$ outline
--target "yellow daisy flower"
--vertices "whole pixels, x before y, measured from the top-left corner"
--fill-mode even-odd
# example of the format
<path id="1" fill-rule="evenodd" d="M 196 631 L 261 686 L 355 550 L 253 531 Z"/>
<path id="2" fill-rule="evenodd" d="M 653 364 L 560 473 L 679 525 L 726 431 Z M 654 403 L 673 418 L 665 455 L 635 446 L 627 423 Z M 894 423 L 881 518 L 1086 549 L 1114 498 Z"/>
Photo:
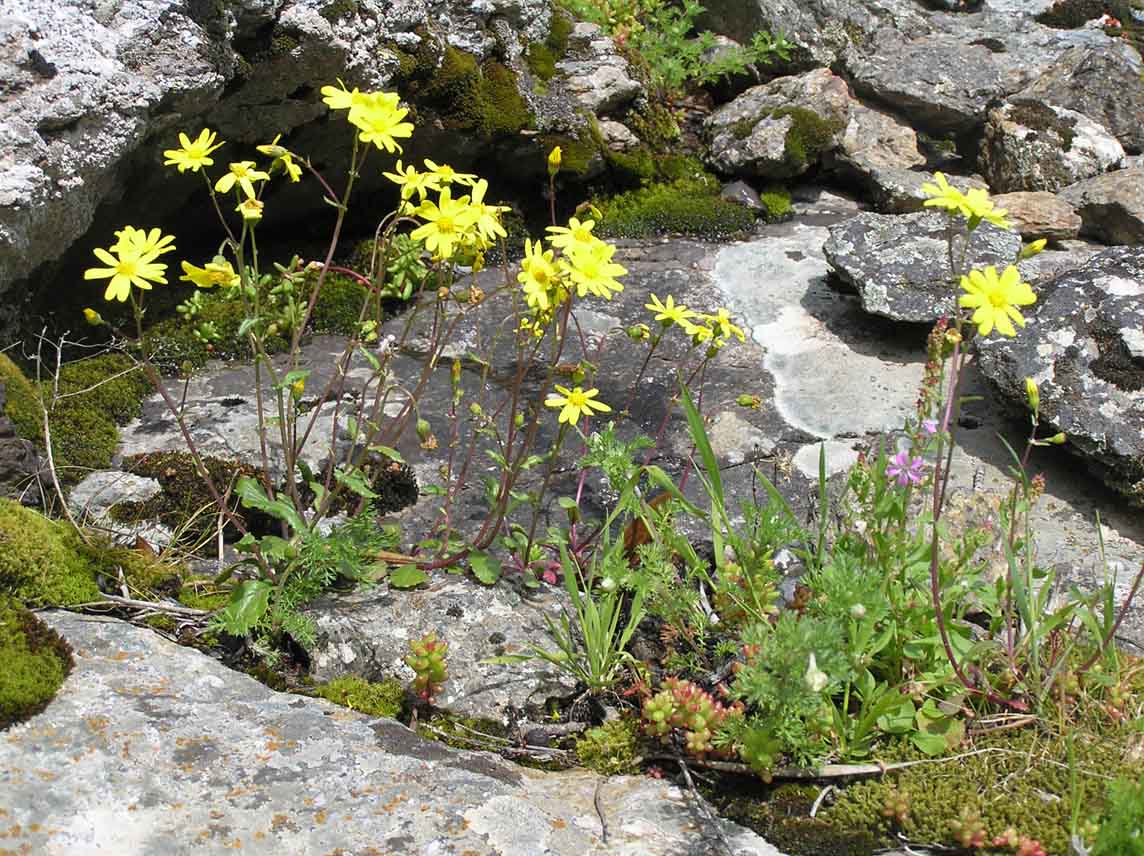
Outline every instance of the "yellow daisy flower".
<path id="1" fill-rule="evenodd" d="M 593 220 L 580 221 L 575 217 L 571 217 L 567 227 L 557 226 L 550 226 L 545 230 L 550 233 L 549 241 L 552 246 L 567 253 L 576 249 L 590 247 L 600 242 L 599 238 L 592 234 L 592 230 L 595 224 Z"/>
<path id="2" fill-rule="evenodd" d="M 477 212 L 477 218 L 475 222 L 476 229 L 485 240 L 492 242 L 498 236 L 504 238 L 507 234 L 500 222 L 500 213 L 510 211 L 509 206 L 491 205 L 484 202 L 484 198 L 488 188 L 488 181 L 481 178 L 473 187 L 470 204 Z"/>
<path id="3" fill-rule="evenodd" d="M 153 284 L 168 284 L 165 276 L 166 264 L 154 261 L 160 254 L 174 249 L 171 236 L 163 236 L 157 228 L 146 234 L 143 230 L 125 229 L 119 232 L 119 240 L 109 249 L 97 248 L 93 251 L 96 257 L 108 267 L 95 267 L 87 269 L 84 274 L 84 280 L 110 278 L 103 298 L 108 301 L 114 299 L 122 302 L 127 300 L 133 286 L 142 290 L 150 290 Z"/>
<path id="4" fill-rule="evenodd" d="M 728 310 L 724 308 L 720 308 L 714 316 L 709 315 L 705 317 L 710 323 L 713 330 L 719 339 L 725 341 L 729 339 L 733 336 L 741 342 L 745 342 L 745 335 L 743 330 L 732 322 L 730 314 Z"/>
<path id="5" fill-rule="evenodd" d="M 253 198 L 246 198 L 236 206 L 236 211 L 241 214 L 244 220 L 251 221 L 258 221 L 263 217 L 264 203 L 260 200 Z"/>
<path id="6" fill-rule="evenodd" d="M 217 142 L 217 133 L 204 128 L 193 142 L 185 133 L 180 132 L 178 136 L 181 148 L 166 150 L 163 153 L 166 158 L 163 165 L 175 165 L 180 173 L 190 170 L 195 173 L 205 166 L 213 165 L 214 161 L 209 155 L 222 146 L 222 142 Z"/>
<path id="7" fill-rule="evenodd" d="M 526 238 L 525 256 L 521 263 L 521 271 L 516 278 L 522 285 L 526 301 L 531 308 L 542 312 L 546 311 L 554 301 L 554 295 L 561 284 L 559 271 L 554 261 L 554 254 L 552 250 L 543 251 L 540 240 L 534 243 Z"/>
<path id="8" fill-rule="evenodd" d="M 395 172 L 382 172 L 385 177 L 401 187 L 401 200 L 409 200 L 416 192 L 419 201 L 423 201 L 430 190 L 436 191 L 440 189 L 440 181 L 438 176 L 431 172 L 420 172 L 412 164 L 405 168 L 400 158 L 396 163 Z"/>
<path id="9" fill-rule="evenodd" d="M 356 87 L 352 90 L 347 90 L 340 79 L 337 86 L 328 85 L 321 87 L 322 100 L 333 110 L 350 109 L 364 102 L 364 96 Z"/>
<path id="10" fill-rule="evenodd" d="M 231 287 L 239 284 L 240 278 L 233 268 L 230 262 L 221 256 L 217 256 L 201 268 L 192 265 L 186 261 L 180 262 L 184 274 L 179 280 L 190 282 L 201 288 L 208 288 L 216 286 Z"/>
<path id="11" fill-rule="evenodd" d="M 427 169 L 437 177 L 439 181 L 445 184 L 456 183 L 464 184 L 470 186 L 474 186 L 477 181 L 477 176 L 473 174 L 458 173 L 452 166 L 445 164 L 437 164 L 433 161 L 425 158 L 424 163 Z"/>
<path id="12" fill-rule="evenodd" d="M 426 222 L 411 233 L 412 239 L 423 241 L 427 249 L 441 259 L 448 259 L 452 257 L 456 246 L 464 241 L 467 230 L 474 224 L 478 215 L 471 207 L 467 196 L 454 200 L 449 187 L 444 187 L 440 192 L 438 202 L 426 199 L 417 209 L 417 215 Z"/>
<path id="13" fill-rule="evenodd" d="M 271 168 L 271 172 L 275 167 L 280 166 L 292 182 L 299 182 L 303 169 L 293 161 L 294 154 L 277 143 L 282 135 L 278 133 L 271 144 L 258 146 L 257 151 L 274 159 Z"/>
<path id="14" fill-rule="evenodd" d="M 672 295 L 667 296 L 666 302 L 661 302 L 657 295 L 651 293 L 651 303 L 645 304 L 645 308 L 655 313 L 654 320 L 661 322 L 665 328 L 675 324 L 687 328 L 693 325 L 687 320 L 699 316 L 683 304 L 676 304 Z"/>
<path id="15" fill-rule="evenodd" d="M 1024 317 L 1016 307 L 1035 304 L 1036 297 L 1028 283 L 1021 281 L 1018 269 L 1010 264 L 999 277 L 995 267 L 989 266 L 982 270 L 974 270 L 960 280 L 961 288 L 967 292 L 958 299 L 961 307 L 974 309 L 972 321 L 977 327 L 980 335 L 988 335 L 995 328 L 1003 335 L 1011 337 L 1017 335 L 1013 322 L 1022 327 L 1026 324 Z"/>
<path id="16" fill-rule="evenodd" d="M 255 161 L 242 161 L 229 164 L 229 171 L 218 179 L 214 188 L 216 192 L 225 193 L 230 191 L 237 184 L 248 199 L 253 199 L 257 196 L 253 182 L 269 180 L 269 173 L 255 169 Z"/>
<path id="17" fill-rule="evenodd" d="M 408 108 L 399 107 L 399 97 L 396 93 L 372 92 L 361 94 L 358 100 L 351 106 L 347 118 L 349 122 L 359 128 L 359 138 L 362 142 L 371 143 L 377 147 L 391 153 L 403 151 L 401 147 L 395 139 L 412 137 L 414 127 L 411 123 L 402 121 L 408 113 Z"/>
<path id="18" fill-rule="evenodd" d="M 555 385 L 557 393 L 550 394 L 545 401 L 546 406 L 561 409 L 558 420 L 559 423 L 566 423 L 575 426 L 581 415 L 588 417 L 592 416 L 594 411 L 602 413 L 612 412 L 610 406 L 594 399 L 599 393 L 598 389 L 590 389 L 586 391 L 579 386 L 569 389 L 559 385 Z"/>
<path id="19" fill-rule="evenodd" d="M 611 299 L 612 293 L 623 291 L 623 285 L 615 278 L 627 274 L 627 269 L 611 260 L 616 250 L 615 246 L 598 240 L 593 244 L 574 248 L 566 252 L 569 276 L 576 287 L 578 296 L 583 298 L 588 292 L 607 300 Z"/>

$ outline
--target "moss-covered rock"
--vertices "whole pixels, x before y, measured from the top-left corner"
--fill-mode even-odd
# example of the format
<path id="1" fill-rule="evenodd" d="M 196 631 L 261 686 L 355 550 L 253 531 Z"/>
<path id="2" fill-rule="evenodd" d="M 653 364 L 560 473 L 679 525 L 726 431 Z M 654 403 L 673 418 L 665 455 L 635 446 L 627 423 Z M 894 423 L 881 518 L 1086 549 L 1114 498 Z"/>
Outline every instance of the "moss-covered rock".
<path id="1" fill-rule="evenodd" d="M 347 708 L 371 715 L 396 718 L 401 714 L 406 695 L 403 685 L 395 679 L 374 683 L 357 676 L 343 676 L 314 688 L 314 694 Z"/>
<path id="2" fill-rule="evenodd" d="M 96 565 L 80 550 L 81 540 L 67 524 L 50 520 L 16 502 L 0 499 L 0 597 L 8 595 L 30 606 L 62 606 L 98 600 L 101 596 L 96 581 Z"/>
<path id="3" fill-rule="evenodd" d="M 0 731 L 41 711 L 53 697 L 71 670 L 73 663 L 70 645 L 27 610 L 0 597 L 0 670 Z"/>
<path id="4" fill-rule="evenodd" d="M 797 107 L 785 107 L 770 113 L 770 118 L 775 119 L 790 117 L 792 124 L 786 134 L 784 147 L 786 158 L 796 170 L 800 172 L 818 159 L 819 154 L 833 145 L 835 136 L 845 125 L 841 120 L 828 119 L 810 110 Z"/>
<path id="5" fill-rule="evenodd" d="M 790 193 L 784 188 L 780 186 L 773 186 L 765 189 L 758 195 L 765 209 L 764 218 L 769 222 L 775 222 L 790 216 L 793 210 Z"/>
<path id="6" fill-rule="evenodd" d="M 712 176 L 705 175 L 657 183 L 608 198 L 592 200 L 603 215 L 598 231 L 604 237 L 638 238 L 661 234 L 679 234 L 710 238 L 724 238 L 747 231 L 753 226 L 755 218 L 751 210 L 719 198 L 720 185 Z"/>
<path id="7" fill-rule="evenodd" d="M 575 750 L 581 764 L 604 775 L 623 775 L 635 773 L 638 769 L 639 723 L 634 717 L 609 721 L 598 727 L 589 729 L 576 741 Z"/>
<path id="8" fill-rule="evenodd" d="M 526 61 L 531 72 L 540 82 L 548 82 L 555 74 L 555 65 L 567 54 L 568 42 L 573 26 L 571 17 L 558 9 L 553 9 L 549 32 L 544 42 L 530 45 L 526 54 Z"/>

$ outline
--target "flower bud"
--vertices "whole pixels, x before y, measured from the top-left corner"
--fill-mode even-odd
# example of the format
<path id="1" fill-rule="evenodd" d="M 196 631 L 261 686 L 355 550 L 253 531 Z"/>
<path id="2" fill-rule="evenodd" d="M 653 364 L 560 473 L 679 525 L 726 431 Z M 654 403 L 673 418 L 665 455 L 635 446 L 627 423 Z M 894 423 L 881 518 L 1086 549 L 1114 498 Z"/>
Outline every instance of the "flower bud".
<path id="1" fill-rule="evenodd" d="M 1067 442 L 1067 437 L 1065 432 L 1060 432 L 1048 439 L 1048 442 L 1055 445 L 1062 445 Z"/>
<path id="2" fill-rule="evenodd" d="M 479 403 L 474 402 L 469 406 L 470 414 L 474 417 L 478 418 L 483 415 L 483 411 Z"/>
<path id="3" fill-rule="evenodd" d="M 856 603 L 850 609 L 850 616 L 856 620 L 860 620 L 866 616 L 867 611 L 864 605 L 860 603 Z"/>
<path id="4" fill-rule="evenodd" d="M 737 405 L 755 410 L 760 409 L 762 402 L 760 396 L 751 394 L 740 394 L 736 399 Z"/>
<path id="5" fill-rule="evenodd" d="M 418 418 L 416 422 L 416 432 L 419 440 L 424 441 L 431 433 L 431 426 L 429 422 L 422 418 Z"/>
<path id="6" fill-rule="evenodd" d="M 1040 399 L 1039 398 L 1039 389 L 1034 379 L 1030 377 L 1025 377 L 1025 383 L 1028 405 L 1035 415 L 1039 410 Z"/>
<path id="7" fill-rule="evenodd" d="M 646 324 L 641 323 L 629 327 L 625 330 L 627 336 L 634 342 L 638 342 L 646 340 L 650 337 L 650 330 Z"/>
<path id="8" fill-rule="evenodd" d="M 562 151 L 560 146 L 555 146 L 550 152 L 547 159 L 548 174 L 553 178 L 558 172 L 560 168 L 562 160 Z"/>
<path id="9" fill-rule="evenodd" d="M 104 324 L 104 320 L 97 311 L 89 307 L 85 307 L 83 310 L 83 314 L 86 321 L 89 325 L 98 326 Z"/>
<path id="10" fill-rule="evenodd" d="M 1019 255 L 1019 260 L 1031 258 L 1044 250 L 1048 239 L 1040 238 L 1023 247 Z"/>
<path id="11" fill-rule="evenodd" d="M 828 676 L 817 667 L 815 655 L 810 653 L 808 667 L 804 676 L 804 680 L 807 687 L 810 691 L 815 693 L 822 692 L 826 687 L 829 682 Z"/>
<path id="12" fill-rule="evenodd" d="M 296 399 L 300 399 L 304 393 L 305 387 L 305 378 L 301 378 L 291 383 L 291 394 Z"/>

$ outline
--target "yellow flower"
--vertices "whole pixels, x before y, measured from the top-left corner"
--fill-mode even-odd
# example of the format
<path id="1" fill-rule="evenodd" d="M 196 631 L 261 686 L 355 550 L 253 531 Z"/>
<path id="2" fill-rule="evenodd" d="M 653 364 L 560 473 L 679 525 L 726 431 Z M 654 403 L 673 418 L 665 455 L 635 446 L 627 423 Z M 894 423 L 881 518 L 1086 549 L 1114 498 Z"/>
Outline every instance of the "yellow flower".
<path id="1" fill-rule="evenodd" d="M 601 402 L 593 400 L 598 394 L 598 389 L 583 390 L 579 385 L 570 390 L 557 384 L 555 388 L 559 394 L 550 394 L 546 400 L 544 405 L 554 408 L 562 408 L 558 419 L 558 423 L 566 423 L 575 426 L 581 415 L 588 417 L 592 416 L 594 411 L 604 413 L 611 412 L 611 407 Z"/>
<path id="2" fill-rule="evenodd" d="M 679 325 L 685 328 L 692 326 L 687 319 L 697 317 L 696 313 L 682 304 L 675 304 L 673 296 L 668 295 L 666 302 L 661 302 L 657 295 L 651 293 L 651 303 L 645 304 L 645 308 L 656 313 L 654 320 L 661 322 L 664 327 L 669 327 L 673 324 Z"/>
<path id="3" fill-rule="evenodd" d="M 390 153 L 402 151 L 401 147 L 395 139 L 412 137 L 414 126 L 410 123 L 402 121 L 408 113 L 408 108 L 399 107 L 399 96 L 395 93 L 372 92 L 355 95 L 346 120 L 360 129 L 359 138 L 362 142 L 374 144 L 378 148 Z"/>
<path id="4" fill-rule="evenodd" d="M 986 191 L 980 188 L 972 188 L 964 194 L 949 184 L 943 173 L 934 172 L 935 184 L 923 183 L 922 191 L 931 197 L 922 204 L 927 207 L 940 207 L 952 213 L 959 213 L 968 219 L 970 229 L 975 228 L 982 219 L 1007 230 L 1010 225 L 1004 216 L 1007 212 L 1003 209 L 995 209 Z"/>
<path id="5" fill-rule="evenodd" d="M 1028 283 L 1021 281 L 1019 270 L 1010 264 L 999 277 L 994 266 L 985 267 L 984 271 L 976 270 L 970 271 L 969 276 L 961 276 L 960 285 L 967 293 L 960 297 L 959 303 L 961 307 L 974 309 L 972 320 L 981 335 L 987 335 L 995 328 L 1005 336 L 1016 336 L 1013 322 L 1024 328 L 1025 319 L 1016 307 L 1031 305 L 1037 300 Z"/>
<path id="6" fill-rule="evenodd" d="M 190 170 L 196 172 L 205 166 L 213 165 L 214 161 L 209 155 L 224 144 L 220 142 L 216 144 L 217 134 L 209 129 L 202 129 L 194 141 L 191 141 L 185 133 L 179 132 L 180 148 L 163 151 L 165 158 L 164 165 L 175 165 L 180 173 Z"/>
<path id="7" fill-rule="evenodd" d="M 1039 391 L 1036 381 L 1031 377 L 1026 377 L 1025 380 L 1027 399 L 1030 409 L 1036 414 L 1039 410 L 1040 399 L 1039 398 Z"/>
<path id="8" fill-rule="evenodd" d="M 566 253 L 577 249 L 589 247 L 601 241 L 591 233 L 596 221 L 591 220 L 581 221 L 572 216 L 567 227 L 557 226 L 549 226 L 546 231 L 551 233 L 549 240 L 552 246 L 562 250 Z"/>
<path id="9" fill-rule="evenodd" d="M 104 320 L 100 314 L 95 310 L 89 307 L 85 307 L 83 310 L 84 317 L 87 323 L 92 326 L 98 326 L 103 324 Z"/>
<path id="10" fill-rule="evenodd" d="M 497 236 L 506 238 L 507 234 L 500 222 L 499 214 L 510 210 L 508 206 L 491 205 L 484 202 L 484 197 L 488 187 L 487 179 L 480 179 L 473 187 L 471 196 L 470 207 L 477 211 L 477 218 L 475 222 L 476 229 L 485 240 L 492 242 Z"/>
<path id="11" fill-rule="evenodd" d="M 471 208 L 467 195 L 455 200 L 451 198 L 451 191 L 448 186 L 440 191 L 438 203 L 426 199 L 417 209 L 417 215 L 427 222 L 412 232 L 411 237 L 415 240 L 423 241 L 427 249 L 441 259 L 448 259 L 452 257 L 456 246 L 464 241 L 466 232 L 474 223 L 479 215 Z"/>
<path id="12" fill-rule="evenodd" d="M 623 291 L 623 285 L 615 278 L 627 274 L 627 269 L 611 260 L 616 250 L 615 246 L 599 241 L 588 246 L 576 248 L 566 254 L 570 279 L 576 286 L 578 295 L 582 298 L 589 292 L 604 299 L 611 299 L 612 293 Z"/>
<path id="13" fill-rule="evenodd" d="M 271 171 L 280 164 L 292 182 L 299 182 L 303 169 L 293 161 L 293 153 L 277 144 L 282 135 L 278 133 L 271 144 L 258 146 L 257 151 L 274 159 L 271 167 Z"/>
<path id="14" fill-rule="evenodd" d="M 437 164 L 433 161 L 425 158 L 424 163 L 427 169 L 443 184 L 458 183 L 470 186 L 474 186 L 477 180 L 477 176 L 473 174 L 458 173 L 454 168 L 446 164 Z"/>
<path id="15" fill-rule="evenodd" d="M 253 198 L 246 198 L 236 206 L 235 210 L 241 214 L 244 220 L 257 222 L 263 217 L 264 203 L 260 200 Z"/>
<path id="16" fill-rule="evenodd" d="M 115 299 L 122 302 L 128 300 L 132 285 L 142 290 L 150 290 L 153 284 L 167 284 L 164 273 L 168 265 L 154 261 L 160 254 L 174 249 L 172 236 L 163 236 L 157 228 L 149 233 L 129 227 L 117 233 L 119 238 L 108 251 L 99 247 L 93 251 L 96 257 L 108 267 L 102 268 L 88 268 L 84 274 L 85 280 L 109 278 L 110 282 L 105 290 L 104 299 L 109 301 Z"/>
<path id="17" fill-rule="evenodd" d="M 240 277 L 234 270 L 230 262 L 221 256 L 217 256 L 201 268 L 192 265 L 185 260 L 180 263 L 185 274 L 179 280 L 190 282 L 201 288 L 208 288 L 216 286 L 231 287 L 240 284 Z"/>
<path id="18" fill-rule="evenodd" d="M 351 91 L 346 89 L 344 84 L 339 79 L 337 87 L 328 85 L 322 87 L 321 92 L 324 102 L 332 109 L 350 109 L 362 103 L 364 96 L 356 87 Z"/>
<path id="19" fill-rule="evenodd" d="M 408 200 L 417 192 L 419 201 L 423 201 L 428 191 L 441 189 L 438 176 L 430 172 L 419 172 L 413 164 L 404 168 L 401 159 L 396 162 L 395 173 L 383 172 L 384 176 L 401 187 L 401 200 Z"/>
<path id="20" fill-rule="evenodd" d="M 263 171 L 257 170 L 253 161 L 232 162 L 229 166 L 229 171 L 218 179 L 214 188 L 216 192 L 225 193 L 230 191 L 237 184 L 248 199 L 254 199 L 256 195 L 254 181 L 265 181 L 269 179 L 269 174 Z"/>
<path id="21" fill-rule="evenodd" d="M 540 240 L 534 243 L 526 238 L 525 256 L 521 263 L 521 271 L 516 278 L 522 285 L 527 304 L 534 310 L 547 311 L 554 301 L 554 295 L 560 285 L 560 274 L 554 262 L 554 254 L 553 250 L 543 251 Z"/>
<path id="22" fill-rule="evenodd" d="M 547 159 L 547 163 L 549 175 L 554 177 L 560 169 L 562 158 L 562 151 L 560 146 L 555 146 L 550 152 Z"/>
<path id="23" fill-rule="evenodd" d="M 745 342 L 745 335 L 743 330 L 732 322 L 730 314 L 728 310 L 724 308 L 720 308 L 714 316 L 704 316 L 710 323 L 717 337 L 725 341 L 729 339 L 733 336 L 741 342 Z"/>

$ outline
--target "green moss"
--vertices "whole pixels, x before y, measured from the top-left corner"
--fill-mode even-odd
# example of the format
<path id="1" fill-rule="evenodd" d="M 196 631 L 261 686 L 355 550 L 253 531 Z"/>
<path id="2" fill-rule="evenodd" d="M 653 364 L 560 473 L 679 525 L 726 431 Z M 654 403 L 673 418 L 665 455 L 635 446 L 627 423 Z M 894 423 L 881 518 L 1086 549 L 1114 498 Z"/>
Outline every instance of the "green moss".
<path id="1" fill-rule="evenodd" d="M 836 134 L 845 126 L 841 120 L 825 119 L 813 111 L 796 107 L 786 107 L 774 111 L 769 115 L 771 119 L 791 118 L 792 124 L 786 135 L 785 142 L 785 156 L 794 168 L 801 170 L 815 161 L 820 153 L 830 147 Z"/>
<path id="2" fill-rule="evenodd" d="M 880 811 L 892 790 L 906 797 L 910 814 L 900 830 L 909 840 L 954 844 L 950 824 L 964 808 L 979 813 L 990 837 L 1012 827 L 1021 835 L 1039 839 L 1047 853 L 1069 853 L 1072 795 L 1067 744 L 1063 738 L 1032 727 L 1016 732 L 1000 732 L 979 738 L 974 748 L 982 751 L 951 763 L 926 763 L 848 786 L 833 805 L 819 815 L 838 829 L 865 830 L 889 844 L 892 831 Z M 1087 813 L 1097 812 L 1104 803 L 1107 776 L 1135 776 L 1137 767 L 1132 760 L 1133 735 L 1126 729 L 1109 729 L 1107 733 L 1074 735 L 1077 797 Z M 913 751 L 902 750 L 902 758 L 917 757 Z"/>
<path id="3" fill-rule="evenodd" d="M 1092 856 L 1144 856 L 1144 778 L 1139 778 L 1135 781 L 1124 780 L 1114 783 L 1110 791 L 1109 806 L 1105 819 L 1101 825 L 1091 852 Z"/>
<path id="4" fill-rule="evenodd" d="M 658 183 L 606 199 L 593 200 L 603 214 L 599 230 L 601 236 L 634 238 L 662 234 L 681 234 L 712 238 L 723 238 L 749 230 L 754 222 L 754 215 L 746 208 L 719 198 L 720 184 L 712 177 L 704 175 L 697 178 Z"/>
<path id="5" fill-rule="evenodd" d="M 531 72 L 540 82 L 548 82 L 555 74 L 555 65 L 566 55 L 568 42 L 573 26 L 572 18 L 554 7 L 548 35 L 543 43 L 536 43 L 529 46 L 526 56 L 526 61 Z"/>
<path id="6" fill-rule="evenodd" d="M 447 127 L 457 130 L 474 132 L 488 138 L 515 134 L 532 124 L 532 115 L 527 103 L 519 92 L 516 75 L 504 64 L 492 61 L 480 65 L 473 55 L 447 45 L 438 57 L 431 53 L 432 37 L 422 38 L 422 46 L 409 69 L 407 65 L 406 87 L 415 102 L 424 104 L 436 110 Z"/>
<path id="7" fill-rule="evenodd" d="M 0 731 L 15 723 L 22 721 L 39 712 L 47 705 L 71 670 L 73 664 L 70 647 L 62 638 L 23 607 L 0 600 L 0 663 L 4 664 L 0 672 Z"/>
<path id="8" fill-rule="evenodd" d="M 209 582 L 199 581 L 185 581 L 177 597 L 180 603 L 188 607 L 213 612 L 224 608 L 229 601 L 231 594 L 230 590 L 219 589 Z"/>
<path id="9" fill-rule="evenodd" d="M 80 550 L 81 540 L 67 524 L 52 521 L 10 500 L 0 499 L 0 597 L 7 595 L 22 601 L 29 606 L 62 606 L 99 600 L 100 594 L 96 581 L 97 566 Z"/>
<path id="10" fill-rule="evenodd" d="M 598 727 L 590 729 L 576 741 L 575 750 L 581 764 L 603 775 L 623 775 L 635 773 L 638 769 L 638 740 L 639 722 L 633 718 L 611 720 Z"/>
<path id="11" fill-rule="evenodd" d="M 624 120 L 636 135 L 656 151 L 666 151 L 678 142 L 681 132 L 674 113 L 668 108 L 654 99 L 649 99 L 647 106 L 628 115 Z"/>
<path id="12" fill-rule="evenodd" d="M 151 390 L 150 384 L 128 356 L 120 354 L 104 354 L 98 356 L 65 364 L 61 367 L 58 388 L 59 395 L 53 404 L 49 415 L 56 469 L 63 481 L 78 481 L 87 470 L 108 468 L 118 441 L 117 423 L 122 424 L 139 415 L 142 400 Z M 53 385 L 48 379 L 38 386 L 26 378 L 9 358 L 0 353 L 0 382 L 5 384 L 8 400 L 4 411 L 12 420 L 18 434 L 43 447 L 44 438 L 40 402 L 41 391 L 45 401 L 52 401 Z"/>
<path id="13" fill-rule="evenodd" d="M 314 694 L 350 709 L 377 716 L 396 718 L 400 715 L 405 698 L 405 690 L 401 683 L 394 678 L 378 683 L 369 682 L 358 676 L 344 676 L 314 688 Z"/>
<path id="14" fill-rule="evenodd" d="M 601 147 L 590 138 L 582 139 L 566 135 L 549 134 L 536 138 L 544 158 L 556 146 L 560 146 L 562 154 L 560 170 L 560 174 L 582 177 L 588 172 L 593 162 L 599 157 Z"/>
<path id="15" fill-rule="evenodd" d="M 359 6 L 358 0 L 334 0 L 322 8 L 319 12 L 321 16 L 331 23 L 335 23 L 341 20 L 351 17 L 357 13 L 360 7 Z"/>
<path id="16" fill-rule="evenodd" d="M 790 192 L 780 186 L 773 186 L 763 190 L 760 194 L 760 200 L 765 208 L 764 218 L 769 222 L 776 222 L 789 216 L 792 211 Z"/>

